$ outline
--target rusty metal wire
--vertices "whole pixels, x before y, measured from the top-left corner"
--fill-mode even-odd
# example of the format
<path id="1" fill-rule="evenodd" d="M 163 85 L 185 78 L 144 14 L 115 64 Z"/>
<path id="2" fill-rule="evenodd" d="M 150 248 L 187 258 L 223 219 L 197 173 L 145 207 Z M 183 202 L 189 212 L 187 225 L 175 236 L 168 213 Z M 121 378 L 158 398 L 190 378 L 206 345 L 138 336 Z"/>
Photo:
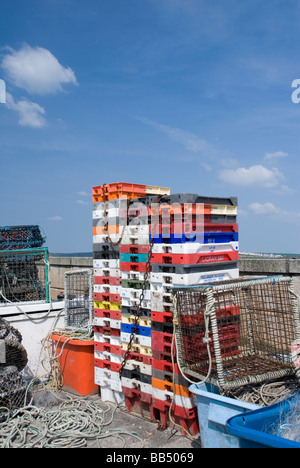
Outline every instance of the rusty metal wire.
<path id="1" fill-rule="evenodd" d="M 299 337 L 300 327 L 299 311 L 293 288 L 292 278 L 283 277 L 268 277 L 270 278 L 243 279 L 190 288 L 175 288 L 174 293 L 175 316 L 178 360 L 182 368 L 189 375 L 202 379 L 209 373 L 210 380 L 224 390 L 248 384 L 261 382 L 294 374 L 295 370 L 291 357 L 290 344 Z"/>

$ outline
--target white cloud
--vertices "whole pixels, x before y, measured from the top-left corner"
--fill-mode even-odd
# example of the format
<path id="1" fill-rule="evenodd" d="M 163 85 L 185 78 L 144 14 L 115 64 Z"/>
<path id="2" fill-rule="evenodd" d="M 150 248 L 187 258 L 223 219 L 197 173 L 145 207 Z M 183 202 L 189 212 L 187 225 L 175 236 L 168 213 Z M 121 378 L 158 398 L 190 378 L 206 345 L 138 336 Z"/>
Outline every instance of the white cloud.
<path id="1" fill-rule="evenodd" d="M 80 200 L 77 200 L 78 205 L 79 204 L 86 205 L 90 204 L 86 201 Z"/>
<path id="2" fill-rule="evenodd" d="M 288 155 L 288 153 L 280 151 L 276 151 L 278 152 L 266 153 L 265 152 L 264 159 L 268 160 L 278 158 L 287 157 Z"/>
<path id="3" fill-rule="evenodd" d="M 250 203 L 249 208 L 254 214 L 259 215 L 275 215 L 277 219 L 283 220 L 285 222 L 293 222 L 297 221 L 297 223 L 300 219 L 300 213 L 298 212 L 287 211 L 280 208 L 276 206 L 272 203 L 271 202 L 263 203 L 256 202 L 251 204 Z"/>
<path id="4" fill-rule="evenodd" d="M 189 151 L 197 153 L 203 153 L 211 156 L 220 152 L 211 144 L 204 139 L 200 138 L 194 134 L 184 130 L 178 128 L 172 127 L 162 124 L 156 122 L 144 117 L 136 117 L 137 119 L 145 124 L 150 126 L 156 130 L 165 134 L 171 139 L 179 143 L 185 147 Z"/>
<path id="5" fill-rule="evenodd" d="M 78 195 L 86 197 L 89 197 L 89 194 L 85 191 L 80 191 L 82 192 L 78 192 Z"/>
<path id="6" fill-rule="evenodd" d="M 45 109 L 36 103 L 30 101 L 24 98 L 16 102 L 10 93 L 6 93 L 6 104 L 7 108 L 14 111 L 18 113 L 19 119 L 19 124 L 23 126 L 27 126 L 35 128 L 42 128 L 47 125 L 45 117 Z"/>
<path id="7" fill-rule="evenodd" d="M 46 49 L 39 47 L 31 47 L 27 44 L 17 51 L 11 48 L 8 49 L 9 52 L 4 56 L 1 65 L 6 73 L 9 80 L 17 87 L 24 89 L 29 93 L 42 95 L 49 94 L 54 94 L 63 90 L 63 84 L 70 84 L 76 85 L 77 81 L 73 70 L 69 67 L 62 66 L 54 55 Z"/>
<path id="8" fill-rule="evenodd" d="M 236 169 L 226 169 L 220 172 L 219 176 L 221 180 L 235 185 L 252 186 L 260 186 L 270 188 L 277 186 L 280 180 L 284 179 L 283 174 L 279 172 L 277 168 L 268 169 L 261 165 L 255 165 L 248 168 L 243 167 Z"/>
<path id="9" fill-rule="evenodd" d="M 269 202 L 263 204 L 261 203 L 256 202 L 250 204 L 249 207 L 255 214 L 279 214 L 280 212 L 280 210 L 273 204 Z"/>
<path id="10" fill-rule="evenodd" d="M 61 216 L 55 215 L 57 216 L 49 217 L 48 220 L 53 221 L 63 221 L 63 218 Z"/>

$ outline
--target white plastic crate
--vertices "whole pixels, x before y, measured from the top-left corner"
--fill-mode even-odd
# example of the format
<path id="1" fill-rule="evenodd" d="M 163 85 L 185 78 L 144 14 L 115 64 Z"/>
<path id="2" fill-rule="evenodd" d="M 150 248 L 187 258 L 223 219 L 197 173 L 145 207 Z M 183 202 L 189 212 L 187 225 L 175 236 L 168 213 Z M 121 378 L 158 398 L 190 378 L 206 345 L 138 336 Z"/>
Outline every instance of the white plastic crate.
<path id="1" fill-rule="evenodd" d="M 138 307 L 140 303 L 140 300 L 138 299 L 133 299 L 123 298 L 125 297 L 121 298 L 121 302 L 122 306 L 129 307 Z M 141 308 L 148 309 L 152 308 L 151 307 L 151 299 L 147 300 L 143 300 L 141 303 Z"/>
<path id="2" fill-rule="evenodd" d="M 121 322 L 123 323 L 130 324 L 134 324 L 136 319 L 135 315 L 130 315 L 122 314 Z M 140 316 L 138 319 L 138 323 L 140 326 L 149 327 L 150 329 L 151 325 L 151 318 Z"/>
<path id="3" fill-rule="evenodd" d="M 118 218 L 119 216 L 120 208 L 118 207 L 111 206 L 107 205 L 106 212 L 107 210 L 107 218 Z M 105 217 L 104 215 L 105 211 L 104 207 L 102 207 L 98 209 L 93 211 L 93 219 L 104 219 Z"/>
<path id="4" fill-rule="evenodd" d="M 186 274 L 168 273 L 150 273 L 150 282 L 153 283 L 168 284 L 172 286 L 192 285 L 209 283 L 219 281 L 225 281 L 239 278 L 239 270 L 236 268 L 232 269 L 222 270 L 220 271 L 216 270 L 207 272 L 191 273 Z"/>
<path id="5" fill-rule="evenodd" d="M 121 336 L 103 335 L 105 334 L 94 333 L 94 341 L 100 343 L 112 345 L 121 347 L 122 345 L 122 343 Z"/>
<path id="6" fill-rule="evenodd" d="M 237 210 L 238 210 L 237 206 L 231 205 L 217 205 L 213 204 L 212 206 L 211 204 L 211 214 L 215 214 L 232 216 L 236 216 L 237 214 Z"/>
<path id="7" fill-rule="evenodd" d="M 133 352 L 134 352 L 148 356 L 152 356 L 152 350 L 151 346 L 145 346 L 138 343 L 132 343 L 131 350 Z M 128 342 L 122 342 L 122 350 L 127 351 L 128 347 Z"/>
<path id="8" fill-rule="evenodd" d="M 151 348 L 151 338 L 152 337 L 135 334 L 132 342 L 133 344 L 140 345 Z M 121 331 L 121 341 L 127 344 L 128 343 L 129 343 L 131 335 L 130 333 L 126 333 Z"/>
<path id="9" fill-rule="evenodd" d="M 105 368 L 105 369 L 99 367 L 95 367 L 95 371 L 97 371 L 97 378 L 102 379 L 107 382 L 114 382 L 114 388 L 116 389 L 120 389 L 120 386 L 117 386 L 121 384 L 120 376 L 119 372 L 112 371 L 108 369 Z"/>
<path id="10" fill-rule="evenodd" d="M 141 289 L 129 288 L 124 288 L 122 287 L 120 291 L 120 294 L 122 298 L 125 298 L 133 300 L 138 300 L 140 296 L 142 291 Z M 144 298 L 145 300 L 149 300 L 151 299 L 150 294 L 150 290 L 145 290 L 144 293 Z"/>
<path id="11" fill-rule="evenodd" d="M 140 390 L 144 393 L 152 395 L 152 385 L 139 381 L 141 380 L 134 379 L 130 379 L 122 376 L 121 378 L 121 382 L 122 386 L 127 387 L 125 388 L 136 389 Z"/>
<path id="12" fill-rule="evenodd" d="M 127 360 L 125 365 L 124 368 L 128 370 L 134 370 L 139 372 L 143 374 L 152 375 L 152 367 L 153 366 L 142 363 L 140 361 L 130 360 Z"/>
<path id="13" fill-rule="evenodd" d="M 93 265 L 94 269 L 101 269 L 108 268 L 119 269 L 119 259 L 94 259 L 93 261 Z M 98 276 L 103 276 L 99 274 L 98 274 Z"/>
<path id="14" fill-rule="evenodd" d="M 197 402 L 195 397 L 185 397 L 174 393 L 170 391 L 159 389 L 152 387 L 152 395 L 154 399 L 158 399 L 158 400 L 167 402 L 171 402 L 174 396 L 174 405 L 177 406 L 184 408 L 189 409 L 197 407 Z"/>
<path id="15" fill-rule="evenodd" d="M 152 310 L 157 312 L 172 311 L 173 309 L 172 295 L 170 294 L 171 295 L 160 296 L 159 294 L 151 298 L 151 308 Z"/>
<path id="16" fill-rule="evenodd" d="M 99 293 L 116 294 L 120 294 L 121 290 L 121 286 L 106 284 L 94 284 L 93 288 L 94 292 Z"/>
<path id="17" fill-rule="evenodd" d="M 120 355 L 114 354 L 107 351 L 103 352 L 101 351 L 95 350 L 94 353 L 95 358 L 104 361 L 109 361 L 113 363 L 120 364 L 122 363 L 123 359 L 124 358 Z"/>
<path id="18" fill-rule="evenodd" d="M 98 276 L 103 277 L 101 276 L 110 277 L 120 277 L 120 272 L 119 268 L 105 267 L 101 268 L 101 267 L 94 269 L 94 276 Z"/>
<path id="19" fill-rule="evenodd" d="M 239 249 L 239 243 L 237 242 L 220 243 L 208 244 L 189 242 L 179 244 L 171 244 L 155 243 L 152 250 L 153 254 L 176 254 L 209 253 L 217 252 L 238 251 Z"/>
<path id="20" fill-rule="evenodd" d="M 109 383 L 105 385 L 103 383 L 102 385 L 96 381 L 95 383 L 101 387 L 100 390 L 100 396 L 102 401 L 105 402 L 110 402 L 115 403 L 119 405 L 125 406 L 125 402 L 123 393 L 114 389 L 113 390 L 111 386 Z"/>
<path id="21" fill-rule="evenodd" d="M 145 272 L 139 271 L 122 271 L 120 272 L 121 276 L 121 279 L 128 280 L 144 281 L 144 278 Z M 149 276 L 148 281 L 150 278 Z"/>
<path id="22" fill-rule="evenodd" d="M 120 329 L 120 326 L 121 322 L 122 321 L 109 318 L 99 317 L 94 317 L 94 324 L 95 326 L 99 326 L 108 327 L 114 329 Z"/>

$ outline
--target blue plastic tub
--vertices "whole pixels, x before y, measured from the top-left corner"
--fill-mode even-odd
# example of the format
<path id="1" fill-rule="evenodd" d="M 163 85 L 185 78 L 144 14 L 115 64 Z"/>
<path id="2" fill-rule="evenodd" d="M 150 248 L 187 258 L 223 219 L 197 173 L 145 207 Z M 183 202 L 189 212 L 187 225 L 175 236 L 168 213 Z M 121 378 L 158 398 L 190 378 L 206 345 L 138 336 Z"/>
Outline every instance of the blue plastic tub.
<path id="1" fill-rule="evenodd" d="M 198 415 L 199 427 L 201 442 L 203 448 L 240 448 L 240 443 L 239 438 L 229 432 L 226 426 L 227 420 L 233 416 L 260 408 L 259 406 L 247 403 L 231 398 L 220 395 L 218 391 L 218 387 L 210 384 L 194 385 L 189 386 L 190 391 L 196 395 Z"/>
<path id="2" fill-rule="evenodd" d="M 228 420 L 226 425 L 229 432 L 240 440 L 240 448 L 300 448 L 300 443 L 283 437 L 284 432 L 281 432 L 282 436 L 277 435 L 283 428 L 283 424 L 294 421 L 293 416 L 293 412 L 300 407 L 300 393 L 297 393 L 276 404 L 246 413 L 242 415 L 234 416 Z"/>

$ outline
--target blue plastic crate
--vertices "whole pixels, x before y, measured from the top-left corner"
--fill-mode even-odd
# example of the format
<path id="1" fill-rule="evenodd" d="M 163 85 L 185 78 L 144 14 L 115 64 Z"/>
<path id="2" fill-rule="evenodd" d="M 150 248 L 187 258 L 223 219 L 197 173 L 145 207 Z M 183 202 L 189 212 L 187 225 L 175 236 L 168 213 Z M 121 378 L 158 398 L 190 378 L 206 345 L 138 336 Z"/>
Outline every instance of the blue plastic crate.
<path id="1" fill-rule="evenodd" d="M 152 235 L 149 236 L 149 241 L 154 241 L 154 243 L 168 243 L 179 244 L 187 242 L 191 242 L 204 244 L 223 243 L 235 242 L 238 241 L 238 232 L 219 232 L 217 233 L 197 233 L 189 235 L 183 234 L 171 234 L 167 236 L 164 234 L 155 234 L 152 238 Z"/>
<path id="2" fill-rule="evenodd" d="M 300 448 L 300 443 L 280 436 L 281 431 L 285 422 L 289 421 L 289 425 L 293 420 L 294 411 L 299 409 L 300 405 L 300 394 L 298 391 L 296 394 L 278 403 L 257 410 L 251 411 L 242 415 L 234 416 L 227 421 L 226 426 L 230 433 L 239 439 L 239 444 L 241 448 Z"/>
<path id="3" fill-rule="evenodd" d="M 239 443 L 239 439 L 228 431 L 226 424 L 229 418 L 233 416 L 260 408 L 259 406 L 247 403 L 231 398 L 220 395 L 218 391 L 218 387 L 210 384 L 204 384 L 200 385 L 192 384 L 188 389 L 196 395 L 200 436 L 203 448 L 240 448 Z"/>
<path id="4" fill-rule="evenodd" d="M 119 256 L 120 262 L 139 263 L 147 263 L 148 261 L 148 254 L 140 253 L 135 254 L 131 253 L 120 253 Z"/>
<path id="5" fill-rule="evenodd" d="M 147 327 L 139 325 L 137 325 L 136 330 L 136 334 L 138 335 L 151 337 L 151 327 Z M 125 323 L 121 323 L 121 331 L 125 333 L 131 334 L 133 330 L 134 325 Z"/>

